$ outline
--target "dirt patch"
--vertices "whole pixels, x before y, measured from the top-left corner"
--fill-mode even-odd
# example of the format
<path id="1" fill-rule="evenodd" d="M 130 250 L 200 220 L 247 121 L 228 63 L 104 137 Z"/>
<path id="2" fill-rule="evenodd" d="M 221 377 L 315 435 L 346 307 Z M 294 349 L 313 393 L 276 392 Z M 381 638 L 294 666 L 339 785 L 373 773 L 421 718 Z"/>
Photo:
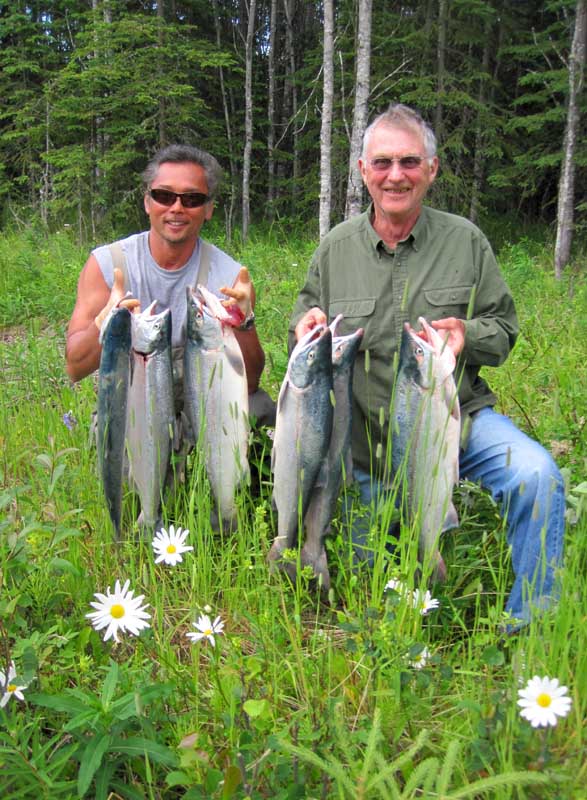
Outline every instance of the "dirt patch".
<path id="1" fill-rule="evenodd" d="M 17 326 L 13 326 L 0 330 L 0 343 L 10 344 L 17 340 L 25 337 L 28 329 L 22 325 Z"/>

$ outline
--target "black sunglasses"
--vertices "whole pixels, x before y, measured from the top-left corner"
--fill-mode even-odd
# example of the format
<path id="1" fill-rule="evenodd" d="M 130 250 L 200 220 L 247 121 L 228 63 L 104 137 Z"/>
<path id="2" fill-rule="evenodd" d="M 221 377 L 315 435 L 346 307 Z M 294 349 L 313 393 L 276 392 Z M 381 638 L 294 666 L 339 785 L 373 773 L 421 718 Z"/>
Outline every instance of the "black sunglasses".
<path id="1" fill-rule="evenodd" d="M 209 195 L 199 192 L 191 192 L 177 193 L 170 190 L 162 189 L 150 189 L 148 193 L 154 201 L 164 206 L 169 207 L 175 204 L 176 200 L 179 199 L 183 207 L 188 208 L 195 208 L 203 206 L 212 199 Z"/>

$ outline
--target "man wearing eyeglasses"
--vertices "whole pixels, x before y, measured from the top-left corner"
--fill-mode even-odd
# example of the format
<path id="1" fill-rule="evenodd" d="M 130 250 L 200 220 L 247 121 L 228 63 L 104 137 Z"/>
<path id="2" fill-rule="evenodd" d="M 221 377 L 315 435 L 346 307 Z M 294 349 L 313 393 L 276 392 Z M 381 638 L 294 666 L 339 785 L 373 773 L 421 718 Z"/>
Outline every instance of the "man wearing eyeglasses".
<path id="1" fill-rule="evenodd" d="M 533 607 L 547 607 L 556 593 L 555 570 L 562 562 L 565 506 L 563 480 L 551 456 L 493 408 L 496 399 L 479 373 L 482 366 L 498 366 L 506 360 L 519 332 L 513 300 L 485 235 L 469 221 L 422 204 L 438 170 L 435 134 L 415 111 L 398 103 L 376 118 L 366 130 L 359 167 L 372 202 L 364 213 L 338 225 L 324 237 L 314 255 L 290 322 L 290 346 L 312 328 L 344 314 L 340 335 L 362 327 L 365 331 L 354 371 L 352 451 L 355 477 L 365 506 L 385 496 L 384 468 L 389 436 L 389 411 L 394 379 L 394 360 L 405 321 L 416 328 L 418 317 L 424 316 L 446 339 L 458 359 L 456 373 L 463 427 L 460 455 L 460 475 L 489 489 L 506 516 L 515 580 L 506 608 L 513 619 L 528 622 Z M 356 557 L 372 561 L 375 545 L 367 537 L 364 520 L 352 526 Z M 518 624 L 512 621 L 506 626 L 509 631 Z"/>

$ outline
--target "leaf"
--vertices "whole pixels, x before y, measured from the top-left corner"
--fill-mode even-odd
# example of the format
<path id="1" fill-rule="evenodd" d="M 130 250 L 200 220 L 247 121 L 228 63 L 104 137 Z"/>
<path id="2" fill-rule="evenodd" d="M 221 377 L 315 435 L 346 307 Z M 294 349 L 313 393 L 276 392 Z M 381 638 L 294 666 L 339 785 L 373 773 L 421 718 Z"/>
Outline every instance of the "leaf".
<path id="1" fill-rule="evenodd" d="M 103 687 L 101 697 L 102 708 L 106 713 L 108 710 L 118 682 L 119 670 L 117 663 L 111 660 L 110 668 L 106 676 Z"/>
<path id="2" fill-rule="evenodd" d="M 191 778 L 184 772 L 180 770 L 173 770 L 166 775 L 165 781 L 168 787 L 172 788 L 178 786 L 190 786 L 192 782 L 192 778 Z"/>
<path id="3" fill-rule="evenodd" d="M 178 765 L 178 760 L 177 756 L 171 749 L 166 746 L 150 740 L 140 737 L 134 737 L 124 738 L 120 737 L 112 740 L 110 750 L 129 755 L 143 757 L 147 756 L 156 762 L 167 766 L 174 767 Z"/>
<path id="4" fill-rule="evenodd" d="M 505 658 L 503 652 L 495 645 L 490 645 L 482 652 L 481 661 L 489 666 L 500 666 L 504 664 Z"/>
<path id="5" fill-rule="evenodd" d="M 243 704 L 243 708 L 246 714 L 251 718 L 267 718 L 270 714 L 270 705 L 267 699 L 256 700 L 250 699 Z"/>
<path id="6" fill-rule="evenodd" d="M 81 577 L 81 571 L 68 560 L 57 556 L 54 556 L 49 562 L 47 566 L 50 571 L 58 575 L 68 573 L 74 577 Z"/>
<path id="7" fill-rule="evenodd" d="M 75 716 L 89 711 L 86 705 L 70 697 L 62 695 L 50 695 L 39 693 L 26 696 L 27 700 L 33 704 L 59 711 L 69 714 L 71 716 Z"/>
<path id="8" fill-rule="evenodd" d="M 237 788 L 242 781 L 242 777 L 241 772 L 237 766 L 233 765 L 229 765 L 224 774 L 224 783 L 222 795 L 222 800 L 228 800 L 232 798 Z"/>
<path id="9" fill-rule="evenodd" d="M 95 774 L 102 762 L 103 757 L 109 746 L 110 742 L 110 734 L 105 734 L 101 736 L 96 736 L 90 740 L 84 751 L 80 761 L 80 767 L 78 775 L 78 795 L 81 799 L 88 790 Z"/>

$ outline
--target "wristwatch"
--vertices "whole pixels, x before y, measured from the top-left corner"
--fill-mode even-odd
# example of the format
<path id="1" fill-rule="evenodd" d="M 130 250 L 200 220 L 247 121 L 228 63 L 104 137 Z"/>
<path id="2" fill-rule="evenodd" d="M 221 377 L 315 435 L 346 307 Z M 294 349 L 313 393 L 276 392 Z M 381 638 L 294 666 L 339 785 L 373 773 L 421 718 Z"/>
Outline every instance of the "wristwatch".
<path id="1" fill-rule="evenodd" d="M 239 326 L 238 330 L 242 331 L 246 331 L 251 330 L 255 323 L 255 315 L 252 310 L 248 316 L 244 319 L 243 323 Z"/>

